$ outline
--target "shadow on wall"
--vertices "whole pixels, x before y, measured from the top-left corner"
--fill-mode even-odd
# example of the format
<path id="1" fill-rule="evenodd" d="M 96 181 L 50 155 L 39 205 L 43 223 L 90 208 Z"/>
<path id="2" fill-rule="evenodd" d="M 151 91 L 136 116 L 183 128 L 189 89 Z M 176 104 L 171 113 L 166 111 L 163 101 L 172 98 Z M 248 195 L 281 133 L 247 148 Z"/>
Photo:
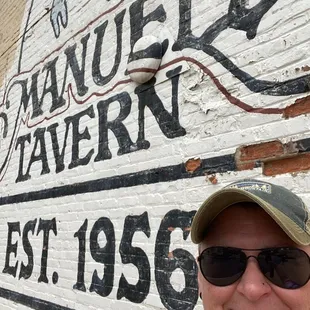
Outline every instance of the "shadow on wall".
<path id="1" fill-rule="evenodd" d="M 3 80 L 8 69 L 9 69 L 16 57 L 16 52 L 20 45 L 21 29 L 27 0 L 8 0 L 1 4 L 0 14 L 0 18 L 2 26 L 0 29 L 0 87 L 2 86 Z"/>

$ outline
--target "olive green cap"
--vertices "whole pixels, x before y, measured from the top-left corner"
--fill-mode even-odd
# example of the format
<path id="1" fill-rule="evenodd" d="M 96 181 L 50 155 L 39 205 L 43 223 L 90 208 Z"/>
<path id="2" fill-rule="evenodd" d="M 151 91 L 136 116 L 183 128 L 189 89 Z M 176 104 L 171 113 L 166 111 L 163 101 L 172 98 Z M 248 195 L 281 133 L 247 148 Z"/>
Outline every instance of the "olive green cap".
<path id="1" fill-rule="evenodd" d="M 242 202 L 253 202 L 257 204 L 266 211 L 291 239 L 296 243 L 300 245 L 310 245 L 310 234 L 309 211 L 301 199 L 297 195 L 283 187 L 266 182 L 253 179 L 247 179 L 245 180 L 237 181 L 214 193 L 203 203 L 197 212 L 193 220 L 191 230 L 191 237 L 193 242 L 197 244 L 201 243 L 205 237 L 207 229 L 213 220 L 226 208 L 234 204 Z"/>

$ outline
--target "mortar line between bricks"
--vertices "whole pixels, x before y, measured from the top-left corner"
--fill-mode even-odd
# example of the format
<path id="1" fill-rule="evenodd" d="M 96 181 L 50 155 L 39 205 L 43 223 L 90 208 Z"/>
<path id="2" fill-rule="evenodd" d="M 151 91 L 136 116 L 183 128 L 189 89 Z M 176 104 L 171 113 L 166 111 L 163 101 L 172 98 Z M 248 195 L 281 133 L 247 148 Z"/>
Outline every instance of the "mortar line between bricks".
<path id="1" fill-rule="evenodd" d="M 4 197 L 0 197 L 0 206 L 4 205 L 27 202 L 61 197 L 87 193 L 104 191 L 122 188 L 132 187 L 142 185 L 146 185 L 164 182 L 168 182 L 219 173 L 223 173 L 237 170 L 235 162 L 234 154 L 230 154 L 201 160 L 201 164 L 199 168 L 193 172 L 186 171 L 185 163 L 175 165 L 151 169 L 138 172 L 93 180 L 41 190 L 27 193 L 23 193 Z"/>
<path id="2" fill-rule="evenodd" d="M 0 297 L 23 305 L 33 309 L 42 310 L 74 310 L 74 309 L 58 305 L 44 300 L 33 297 L 6 289 L 0 287 Z"/>
<path id="3" fill-rule="evenodd" d="M 217 157 L 202 159 L 200 167 L 193 172 L 186 172 L 185 163 L 163 167 L 146 170 L 138 172 L 115 176 L 106 178 L 102 178 L 79 183 L 71 184 L 27 193 L 23 193 L 10 196 L 0 197 L 0 206 L 5 205 L 41 200 L 87 193 L 104 191 L 129 187 L 174 181 L 219 173 L 223 173 L 237 171 L 237 167 L 235 161 L 235 154 L 230 154 Z M 310 137 L 293 142 L 298 150 L 298 153 L 304 153 L 310 151 Z M 255 168 L 261 167 L 262 164 L 258 159 L 255 163 Z"/>

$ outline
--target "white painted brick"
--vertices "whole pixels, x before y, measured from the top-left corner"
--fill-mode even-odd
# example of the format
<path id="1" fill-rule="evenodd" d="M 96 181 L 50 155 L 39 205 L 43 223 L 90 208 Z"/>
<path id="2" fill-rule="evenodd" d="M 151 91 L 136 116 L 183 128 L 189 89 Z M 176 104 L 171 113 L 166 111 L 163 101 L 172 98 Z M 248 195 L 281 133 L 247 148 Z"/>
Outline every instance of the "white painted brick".
<path id="1" fill-rule="evenodd" d="M 288 174 L 275 177 L 263 177 L 261 167 L 248 171 L 230 171 L 216 174 L 218 184 L 214 185 L 204 176 L 158 183 L 154 174 L 146 176 L 151 170 L 183 165 L 190 158 L 206 159 L 234 154 L 237 148 L 243 145 L 279 140 L 284 143 L 309 138 L 309 119 L 307 114 L 285 120 L 281 114 L 250 113 L 231 103 L 203 70 L 193 63 L 192 59 L 209 70 L 232 96 L 255 108 L 284 108 L 309 95 L 305 93 L 274 96 L 253 92 L 213 57 L 193 48 L 186 48 L 181 51 L 172 51 L 173 40 L 177 40 L 179 27 L 178 0 L 147 0 L 144 5 L 144 15 L 151 13 L 162 4 L 167 17 L 164 22 L 156 21 L 144 26 L 143 35 L 154 35 L 161 39 L 169 34 L 169 48 L 161 64 L 183 57 L 188 58 L 158 71 L 155 89 L 164 109 L 171 113 L 172 81 L 166 78 L 166 72 L 182 64 L 178 88 L 179 123 L 186 131 L 186 135 L 172 138 L 166 137 L 148 106 L 144 110 L 144 139 L 150 142 L 150 148 L 119 155 L 119 145 L 114 133 L 108 129 L 108 144 L 113 158 L 95 162 L 98 151 L 99 136 L 97 103 L 126 91 L 131 99 L 130 113 L 123 122 L 132 142 L 136 143 L 139 131 L 139 101 L 135 89 L 138 85 L 133 82 L 115 85 L 130 78 L 124 74 L 127 66 L 131 37 L 129 8 L 135 1 L 68 1 L 68 27 L 60 27 L 60 36 L 56 39 L 50 21 L 50 13 L 44 8 L 52 8 L 52 0 L 35 1 L 29 20 L 30 27 L 24 43 L 21 66 L 22 71 L 32 70 L 10 80 L 17 73 L 21 40 L 18 41 L 13 63 L 5 66 L 5 72 L 0 72 L 4 82 L 0 88 L 0 99 L 11 82 L 28 78 L 28 90 L 32 75 L 39 70 L 38 89 L 40 99 L 44 86 L 45 74 L 42 70 L 45 64 L 59 56 L 56 69 L 59 93 L 62 86 L 66 62 L 65 49 L 76 44 L 77 59 L 80 65 L 82 56 L 81 38 L 90 32 L 86 59 L 85 84 L 90 88 L 84 96 L 78 97 L 74 78 L 69 68 L 67 83 L 72 83 L 73 91 L 78 100 L 90 99 L 82 105 L 77 104 L 71 96 L 68 110 L 31 128 L 22 123 L 13 143 L 12 154 L 4 172 L 0 172 L 1 198 L 10 197 L 46 190 L 46 195 L 54 191 L 56 198 L 23 201 L 16 196 L 16 202 L 0 205 L 0 270 L 4 269 L 8 234 L 8 222 L 20 222 L 21 235 L 13 233 L 12 242 L 18 242 L 16 259 L 11 253 L 10 264 L 19 261 L 16 277 L 0 273 L 0 287 L 73 309 L 128 309 L 133 310 L 164 309 L 156 283 L 155 274 L 156 243 L 167 243 L 169 252 L 180 247 L 196 257 L 198 248 L 190 242 L 190 236 L 184 241 L 181 228 L 177 228 L 169 235 L 170 241 L 160 239 L 159 227 L 170 210 L 193 211 L 211 194 L 226 185 L 241 178 L 254 177 L 282 185 L 299 194 L 309 207 L 310 203 L 310 178 L 308 172 L 293 175 Z M 309 63 L 309 0 L 283 0 L 276 3 L 262 19 L 255 39 L 248 40 L 245 33 L 231 28 L 224 30 L 211 44 L 242 70 L 260 80 L 279 82 L 306 76 Z M 79 125 L 80 135 L 87 127 L 91 138 L 79 142 L 80 159 L 95 149 L 89 163 L 69 170 L 72 157 L 72 125 L 69 130 L 64 161 L 64 170 L 57 174 L 50 134 L 46 131 L 45 138 L 49 173 L 41 175 L 42 161 L 34 162 L 30 171 L 31 179 L 16 183 L 20 161 L 20 147 L 15 149 L 17 137 L 31 133 L 31 144 L 26 143 L 23 174 L 25 175 L 34 145 L 34 133 L 37 128 L 45 128 L 58 122 L 57 136 L 61 152 L 66 131 L 65 120 L 93 106 L 94 117 L 84 116 Z M 134 264 L 123 264 L 120 252 L 125 220 L 129 216 L 140 216 L 146 212 L 149 224 L 150 237 L 132 227 L 127 228 L 134 231 L 132 245 L 143 250 L 149 261 L 151 278 L 149 293 L 141 304 L 130 302 L 127 298 L 116 299 L 122 272 L 130 284 L 137 284 L 140 274 Z M 95 261 L 90 252 L 90 233 L 96 221 L 103 217 L 109 218 L 114 225 L 115 245 L 113 288 L 107 298 L 89 291 L 94 270 L 103 278 L 104 264 Z M 43 232 L 38 234 L 38 222 L 33 235 L 30 231 L 28 237 L 33 250 L 34 266 L 31 278 L 18 280 L 21 262 L 27 264 L 28 258 L 23 248 L 22 235 L 25 224 L 34 219 L 50 220 L 56 217 L 57 236 L 50 230 L 47 269 L 48 284 L 38 283 L 41 267 Z M 108 21 L 103 47 L 100 67 L 102 75 L 108 75 L 114 62 L 116 47 L 115 16 L 125 9 L 122 39 L 121 61 L 115 77 L 105 86 L 95 85 L 92 75 L 92 62 L 96 40 L 95 28 Z M 198 37 L 228 11 L 229 0 L 204 1 L 192 0 L 192 34 Z M 10 94 L 11 108 L 1 106 L 0 111 L 8 114 L 8 136 L 0 141 L 0 167 L 8 154 L 22 90 L 16 86 Z M 77 282 L 79 241 L 74 235 L 86 220 L 88 224 L 85 240 L 85 292 L 74 290 L 73 285 Z M 171 282 L 176 290 L 183 289 L 184 275 L 178 268 L 173 274 Z M 108 121 L 114 120 L 120 114 L 120 105 L 114 101 L 108 108 Z M 0 299 L 1 309 L 30 309 L 16 302 Z M 50 117 L 51 95 L 47 94 L 41 106 L 46 116 Z M 29 11 L 28 0 L 20 28 L 19 38 L 23 33 Z M 76 192 L 81 183 L 99 180 L 83 188 L 80 193 Z M 56 189 L 63 191 L 74 188 L 71 195 L 58 195 Z M 133 174 L 138 186 L 126 186 Z M 114 186 L 96 192 L 96 187 L 103 184 Z M 52 281 L 53 271 L 60 275 L 56 285 Z M 105 237 L 99 236 L 100 246 L 105 247 Z M 98 16 L 114 7 L 113 11 L 95 20 Z M 161 177 L 171 170 L 157 170 Z M 194 309 L 203 309 L 199 299 Z M 4 1 L 7 9 L 11 9 L 10 1 Z M 84 32 L 77 34 L 81 29 L 88 25 Z M 32 113 L 31 101 L 27 112 Z M 34 123 L 40 119 L 33 118 L 29 121 Z M 107 95 L 97 96 L 113 89 Z M 64 96 L 68 103 L 67 88 Z M 0 133 L 4 126 L 0 120 Z M 35 154 L 39 155 L 39 146 Z"/>

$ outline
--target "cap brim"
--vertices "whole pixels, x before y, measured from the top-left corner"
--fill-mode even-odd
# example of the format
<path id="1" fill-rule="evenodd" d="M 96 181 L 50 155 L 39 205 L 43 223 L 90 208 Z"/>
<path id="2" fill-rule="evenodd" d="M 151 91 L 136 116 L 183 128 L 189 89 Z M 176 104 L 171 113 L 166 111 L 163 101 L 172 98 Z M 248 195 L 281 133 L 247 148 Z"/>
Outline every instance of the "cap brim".
<path id="1" fill-rule="evenodd" d="M 219 191 L 210 196 L 202 205 L 196 214 L 192 222 L 191 233 L 192 242 L 198 244 L 202 242 L 205 236 L 207 229 L 211 223 L 223 210 L 232 205 L 241 202 L 252 202 L 256 203 L 265 210 L 292 240 L 299 245 L 310 245 L 310 236 L 293 221 L 287 216 L 264 200 L 249 192 L 241 189 L 233 188 L 227 188 Z"/>

